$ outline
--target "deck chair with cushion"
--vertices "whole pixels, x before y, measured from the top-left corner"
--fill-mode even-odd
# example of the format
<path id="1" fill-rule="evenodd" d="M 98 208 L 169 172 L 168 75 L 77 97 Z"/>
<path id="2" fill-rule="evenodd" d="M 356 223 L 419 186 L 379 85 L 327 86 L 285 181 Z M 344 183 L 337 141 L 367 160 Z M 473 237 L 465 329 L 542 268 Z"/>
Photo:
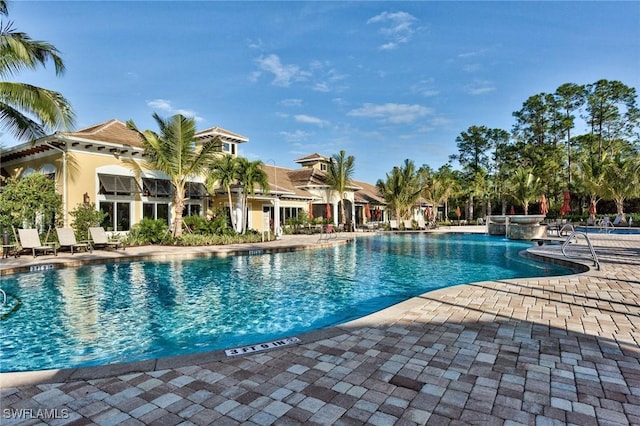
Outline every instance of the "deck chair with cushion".
<path id="1" fill-rule="evenodd" d="M 19 239 L 20 245 L 22 249 L 28 250 L 32 250 L 33 257 L 36 257 L 38 252 L 42 252 L 44 254 L 51 252 L 55 255 L 57 255 L 56 246 L 54 245 L 42 245 L 37 229 L 18 229 Z"/>
<path id="2" fill-rule="evenodd" d="M 89 230 L 90 235 L 94 248 L 100 247 L 105 248 L 114 248 L 116 249 L 120 247 L 124 250 L 124 247 L 121 242 L 109 239 L 103 227 L 90 227 Z"/>
<path id="3" fill-rule="evenodd" d="M 60 247 L 69 247 L 71 251 L 72 255 L 76 249 L 83 249 L 90 252 L 92 249 L 89 243 L 78 243 L 75 236 L 73 228 L 56 228 L 56 232 L 58 236 L 58 240 Z"/>
<path id="4" fill-rule="evenodd" d="M 390 229 L 393 230 L 399 230 L 397 220 L 390 220 L 389 223 Z"/>
<path id="5" fill-rule="evenodd" d="M 413 228 L 413 221 L 410 219 L 405 219 L 407 220 L 403 220 L 403 224 L 404 230 L 412 230 Z"/>

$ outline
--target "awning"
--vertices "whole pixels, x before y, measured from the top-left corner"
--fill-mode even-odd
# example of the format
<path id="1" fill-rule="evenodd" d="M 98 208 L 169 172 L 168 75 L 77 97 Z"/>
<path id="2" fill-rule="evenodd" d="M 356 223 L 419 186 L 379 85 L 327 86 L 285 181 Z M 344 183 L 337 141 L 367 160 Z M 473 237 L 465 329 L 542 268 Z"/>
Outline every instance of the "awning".
<path id="1" fill-rule="evenodd" d="M 116 175 L 98 174 L 98 178 L 100 183 L 100 193 L 129 194 L 142 192 L 134 177 Z"/>
<path id="2" fill-rule="evenodd" d="M 143 185 L 144 193 L 149 196 L 154 197 L 171 197 L 173 190 L 173 186 L 171 181 L 165 179 L 143 178 Z"/>
<path id="3" fill-rule="evenodd" d="M 192 199 L 198 199 L 202 198 L 208 194 L 205 187 L 203 183 L 195 182 L 187 182 L 185 188 L 185 197 Z"/>

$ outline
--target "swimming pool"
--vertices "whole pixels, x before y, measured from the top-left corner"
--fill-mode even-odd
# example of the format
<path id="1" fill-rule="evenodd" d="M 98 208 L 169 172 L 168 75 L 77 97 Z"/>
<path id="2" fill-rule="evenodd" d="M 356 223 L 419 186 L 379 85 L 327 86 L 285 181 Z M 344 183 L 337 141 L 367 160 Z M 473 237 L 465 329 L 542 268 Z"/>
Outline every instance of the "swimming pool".
<path id="1" fill-rule="evenodd" d="M 517 255 L 531 244 L 483 235 L 383 235 L 357 239 L 354 243 L 325 249 L 263 255 L 104 264 L 3 276 L 0 283 L 9 296 L 9 304 L 21 300 L 22 306 L 2 320 L 0 331 L 0 354 L 3 372 L 64 368 L 133 361 L 234 347 L 268 341 L 342 323 L 366 315 L 428 291 L 456 284 L 494 279 L 568 274 L 571 270 L 550 264 L 533 262 Z"/>

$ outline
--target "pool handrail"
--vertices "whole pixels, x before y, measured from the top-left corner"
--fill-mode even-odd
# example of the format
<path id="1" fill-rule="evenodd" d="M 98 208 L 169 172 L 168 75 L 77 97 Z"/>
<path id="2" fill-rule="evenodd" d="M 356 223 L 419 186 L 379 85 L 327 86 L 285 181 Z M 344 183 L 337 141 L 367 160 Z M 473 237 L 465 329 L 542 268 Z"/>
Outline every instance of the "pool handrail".
<path id="1" fill-rule="evenodd" d="M 598 271 L 601 269 L 599 260 L 594 248 L 589 237 L 587 233 L 574 230 L 569 235 L 562 245 L 561 249 L 564 256 L 568 258 L 579 258 L 574 256 L 570 256 L 566 253 L 566 249 L 570 243 L 573 238 L 577 241 L 577 236 L 580 235 L 584 237 L 587 243 L 590 252 L 591 258 Z"/>

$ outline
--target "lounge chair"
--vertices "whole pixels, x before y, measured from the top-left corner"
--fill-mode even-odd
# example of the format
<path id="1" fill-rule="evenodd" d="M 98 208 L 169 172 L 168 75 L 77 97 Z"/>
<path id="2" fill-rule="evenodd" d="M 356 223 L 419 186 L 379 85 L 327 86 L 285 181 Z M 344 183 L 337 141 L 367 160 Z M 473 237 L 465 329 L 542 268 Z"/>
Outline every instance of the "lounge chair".
<path id="1" fill-rule="evenodd" d="M 109 239 L 103 227 L 90 227 L 89 230 L 90 235 L 94 248 L 98 247 L 109 248 L 114 248 L 116 249 L 120 247 L 124 250 L 124 246 L 118 241 Z"/>
<path id="2" fill-rule="evenodd" d="M 405 230 L 412 230 L 413 228 L 412 220 L 408 219 L 410 220 L 403 220 L 404 231 Z"/>
<path id="3" fill-rule="evenodd" d="M 390 229 L 393 230 L 399 230 L 397 220 L 390 220 L 389 223 Z"/>
<path id="4" fill-rule="evenodd" d="M 43 245 L 40 240 L 40 238 L 37 229 L 18 229 L 20 244 L 21 248 L 27 250 L 31 249 L 34 259 L 39 251 L 45 254 L 52 251 L 54 255 L 57 255 L 56 246 L 54 245 Z"/>
<path id="5" fill-rule="evenodd" d="M 417 226 L 419 230 L 426 230 L 427 228 L 425 221 L 423 217 L 419 217 L 417 220 Z"/>
<path id="6" fill-rule="evenodd" d="M 71 251 L 71 254 L 74 254 L 74 250 L 81 249 L 91 252 L 92 249 L 90 243 L 78 243 L 75 236 L 73 228 L 56 228 L 56 232 L 58 236 L 58 240 L 60 247 L 69 247 Z"/>

